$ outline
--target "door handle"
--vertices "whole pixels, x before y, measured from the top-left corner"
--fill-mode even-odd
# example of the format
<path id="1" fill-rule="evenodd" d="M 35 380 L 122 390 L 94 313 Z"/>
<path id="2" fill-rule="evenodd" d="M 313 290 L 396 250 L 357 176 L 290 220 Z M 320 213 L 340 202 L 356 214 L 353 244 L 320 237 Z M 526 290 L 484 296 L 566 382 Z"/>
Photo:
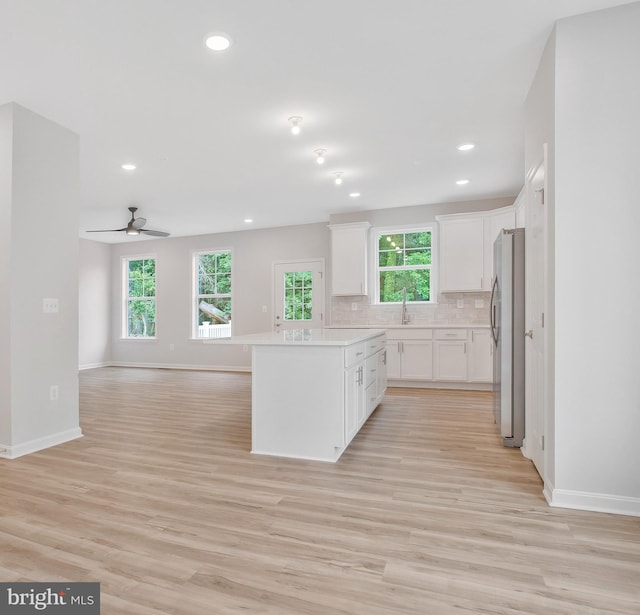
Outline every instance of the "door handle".
<path id="1" fill-rule="evenodd" d="M 525 338 L 526 337 L 530 337 L 528 338 L 533 339 L 533 331 L 531 330 L 529 330 L 524 333 Z"/>

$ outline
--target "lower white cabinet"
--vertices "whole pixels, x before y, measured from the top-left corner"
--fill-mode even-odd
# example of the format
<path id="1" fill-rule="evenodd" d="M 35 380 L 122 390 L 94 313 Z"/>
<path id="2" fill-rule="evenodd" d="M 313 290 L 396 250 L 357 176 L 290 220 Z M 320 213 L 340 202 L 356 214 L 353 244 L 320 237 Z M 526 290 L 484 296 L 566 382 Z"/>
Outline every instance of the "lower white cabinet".
<path id="1" fill-rule="evenodd" d="M 347 367 L 345 371 L 345 437 L 346 445 L 350 442 L 383 398 L 387 386 L 386 363 L 386 350 L 384 336 L 379 336 L 362 344 L 350 348 L 346 354 Z"/>
<path id="2" fill-rule="evenodd" d="M 401 380 L 416 382 L 415 387 L 419 381 L 439 383 L 453 383 L 488 384 L 492 382 L 492 343 L 490 329 L 483 327 L 475 328 L 467 327 L 396 329 L 388 329 L 386 348 L 387 378 L 396 381 Z"/>
<path id="3" fill-rule="evenodd" d="M 364 377 L 363 379 L 364 365 L 365 364 L 361 363 L 346 370 L 345 397 L 345 439 L 347 444 L 352 440 L 364 420 L 365 398 Z"/>
<path id="4" fill-rule="evenodd" d="M 431 340 L 432 332 L 429 328 L 419 330 L 389 330 L 386 346 L 387 354 L 387 377 L 394 379 L 419 380 L 433 380 L 433 345 Z"/>
<path id="5" fill-rule="evenodd" d="M 435 362 L 435 380 L 442 381 L 467 381 L 467 341 L 436 341 L 434 346 Z"/>
<path id="6" fill-rule="evenodd" d="M 493 379 L 493 342 L 490 329 L 472 329 L 468 355 L 468 382 L 491 383 Z"/>
<path id="7" fill-rule="evenodd" d="M 454 329 L 439 329 L 435 331 L 434 359 L 435 367 L 435 380 L 444 381 L 467 381 L 467 330 L 456 328 Z"/>

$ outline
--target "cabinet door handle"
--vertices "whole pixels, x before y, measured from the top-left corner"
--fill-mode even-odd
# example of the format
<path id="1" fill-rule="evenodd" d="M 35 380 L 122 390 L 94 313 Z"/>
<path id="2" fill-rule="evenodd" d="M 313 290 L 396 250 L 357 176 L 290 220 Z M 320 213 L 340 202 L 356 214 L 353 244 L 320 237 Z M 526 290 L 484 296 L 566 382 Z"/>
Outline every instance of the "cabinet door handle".
<path id="1" fill-rule="evenodd" d="M 467 351 L 467 344 L 468 343 L 464 342 L 464 352 L 466 355 Z"/>
<path id="2" fill-rule="evenodd" d="M 357 351 L 356 356 L 360 356 L 364 354 L 363 352 L 358 352 Z"/>
<path id="3" fill-rule="evenodd" d="M 473 329 L 471 333 L 472 333 L 471 339 L 472 338 L 471 340 L 473 343 L 474 339 L 474 332 Z"/>

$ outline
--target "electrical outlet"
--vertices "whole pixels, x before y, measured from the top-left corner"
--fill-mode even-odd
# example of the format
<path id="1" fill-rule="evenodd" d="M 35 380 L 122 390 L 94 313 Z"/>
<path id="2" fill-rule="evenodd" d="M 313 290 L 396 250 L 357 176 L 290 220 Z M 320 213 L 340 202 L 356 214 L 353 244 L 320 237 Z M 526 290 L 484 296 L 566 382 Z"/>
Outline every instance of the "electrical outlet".
<path id="1" fill-rule="evenodd" d="M 475 308 L 484 308 L 484 300 L 482 299 L 476 299 L 475 302 Z"/>
<path id="2" fill-rule="evenodd" d="M 457 299 L 456 306 L 457 304 L 457 308 L 461 309 L 464 308 L 464 300 L 462 299 Z"/>
<path id="3" fill-rule="evenodd" d="M 50 399 L 51 401 L 55 401 L 59 399 L 59 386 L 57 385 L 51 385 L 50 388 Z"/>
<path id="4" fill-rule="evenodd" d="M 267 305 L 262 305 L 262 311 L 263 313 L 267 313 L 268 309 L 267 311 Z"/>
<path id="5" fill-rule="evenodd" d="M 58 302 L 58 298 L 43 298 L 43 313 L 58 313 L 59 309 Z"/>
<path id="6" fill-rule="evenodd" d="M 243 345 L 243 352 L 247 352 L 248 350 L 248 345 Z"/>
<path id="7" fill-rule="evenodd" d="M 352 302 L 351 305 L 351 310 L 353 311 L 357 311 L 358 309 L 358 303 L 356 302 Z"/>

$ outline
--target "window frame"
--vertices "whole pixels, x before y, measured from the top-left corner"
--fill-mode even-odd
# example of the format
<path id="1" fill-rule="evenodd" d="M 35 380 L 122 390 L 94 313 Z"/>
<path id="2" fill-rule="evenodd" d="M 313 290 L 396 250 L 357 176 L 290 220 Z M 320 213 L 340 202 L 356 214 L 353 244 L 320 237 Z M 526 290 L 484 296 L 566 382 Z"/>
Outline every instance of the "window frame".
<path id="1" fill-rule="evenodd" d="M 370 235 L 370 239 L 371 285 L 374 293 L 372 305 L 383 306 L 393 306 L 400 305 L 402 301 L 392 302 L 380 302 L 380 273 L 381 269 L 379 263 L 379 237 L 384 235 L 403 234 L 426 232 L 431 232 L 431 265 L 413 265 L 395 268 L 400 271 L 421 270 L 429 269 L 430 273 L 430 299 L 426 301 L 407 301 L 407 305 L 435 305 L 437 301 L 438 245 L 437 224 L 433 222 L 427 224 L 399 226 L 388 226 L 372 227 Z"/>
<path id="2" fill-rule="evenodd" d="M 122 322 L 121 331 L 121 339 L 125 340 L 148 341 L 158 340 L 158 303 L 157 299 L 158 295 L 158 263 L 157 254 L 153 253 L 146 253 L 148 254 L 124 256 L 121 257 L 122 304 L 121 315 Z M 146 260 L 154 260 L 155 276 L 154 275 L 155 293 L 153 297 L 130 297 L 129 292 L 129 263 L 133 261 L 143 261 Z M 154 336 L 141 336 L 129 335 L 129 303 L 136 300 L 153 300 L 155 307 Z"/>
<path id="3" fill-rule="evenodd" d="M 230 270 L 231 284 L 231 292 L 219 294 L 207 295 L 210 298 L 229 298 L 231 303 L 231 315 L 230 320 L 231 330 L 229 336 L 214 339 L 228 339 L 233 335 L 234 329 L 234 276 L 235 278 L 234 265 L 235 259 L 233 249 L 229 247 L 222 247 L 218 248 L 199 249 L 191 251 L 191 278 L 190 317 L 191 322 L 190 329 L 191 333 L 189 339 L 193 341 L 211 341 L 211 337 L 200 337 L 198 334 L 198 307 L 201 295 L 199 292 L 199 283 L 198 260 L 201 255 L 217 254 L 228 253 L 231 258 L 231 266 Z"/>

